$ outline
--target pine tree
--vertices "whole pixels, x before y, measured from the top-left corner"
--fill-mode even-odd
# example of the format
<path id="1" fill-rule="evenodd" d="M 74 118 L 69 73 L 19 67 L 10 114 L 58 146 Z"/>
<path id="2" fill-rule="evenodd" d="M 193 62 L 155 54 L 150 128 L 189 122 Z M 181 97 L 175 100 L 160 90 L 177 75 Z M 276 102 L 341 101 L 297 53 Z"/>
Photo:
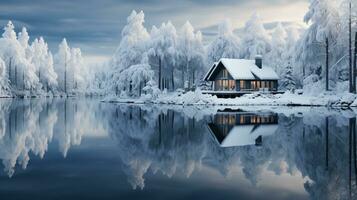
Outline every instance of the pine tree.
<path id="1" fill-rule="evenodd" d="M 288 63 L 285 70 L 285 75 L 282 81 L 281 87 L 286 89 L 287 90 L 293 91 L 296 87 L 296 84 L 293 78 L 292 72 L 293 73 L 292 67 L 290 62 L 288 62 Z"/>

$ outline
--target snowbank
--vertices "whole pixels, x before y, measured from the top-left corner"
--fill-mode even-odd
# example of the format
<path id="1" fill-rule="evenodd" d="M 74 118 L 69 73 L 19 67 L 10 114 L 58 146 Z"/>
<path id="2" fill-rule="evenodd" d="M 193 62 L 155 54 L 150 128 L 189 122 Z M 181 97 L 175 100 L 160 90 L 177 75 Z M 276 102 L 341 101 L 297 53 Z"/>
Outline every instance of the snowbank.
<path id="1" fill-rule="evenodd" d="M 263 94 L 259 93 L 247 94 L 240 97 L 232 98 L 218 98 L 215 96 L 207 94 L 203 94 L 200 90 L 193 92 L 191 91 L 183 94 L 173 93 L 161 94 L 155 99 L 149 99 L 141 98 L 137 99 L 121 98 L 113 96 L 102 99 L 106 102 L 127 103 L 141 104 L 146 103 L 180 105 L 196 105 L 241 106 L 315 106 L 338 107 L 357 107 L 357 102 L 356 95 L 349 93 L 343 93 L 339 94 L 331 93 L 323 93 L 317 96 L 309 95 L 300 95 L 287 92 L 283 94 Z"/>

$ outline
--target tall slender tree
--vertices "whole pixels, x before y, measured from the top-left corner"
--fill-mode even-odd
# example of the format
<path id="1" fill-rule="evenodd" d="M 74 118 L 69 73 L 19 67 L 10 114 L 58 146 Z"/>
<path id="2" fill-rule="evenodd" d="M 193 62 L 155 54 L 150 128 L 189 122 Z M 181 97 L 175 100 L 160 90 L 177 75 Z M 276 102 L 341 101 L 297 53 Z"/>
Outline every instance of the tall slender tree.
<path id="1" fill-rule="evenodd" d="M 357 85 L 356 87 L 357 82 L 356 84 L 357 68 L 357 31 L 355 34 L 355 43 L 353 57 L 354 58 L 353 61 L 353 80 L 354 92 L 356 92 L 357 88 L 356 89 Z"/>
<path id="2" fill-rule="evenodd" d="M 325 55 L 326 53 L 325 68 L 326 68 L 325 71 L 325 85 L 326 83 L 325 88 L 327 92 L 329 89 L 329 41 L 327 37 L 325 41 L 326 48 Z"/>
<path id="3" fill-rule="evenodd" d="M 349 16 L 348 27 L 349 27 L 348 31 L 349 53 L 349 90 L 351 93 L 355 93 L 355 87 L 353 81 L 353 75 L 354 77 L 352 66 L 352 15 L 352 4 L 350 0 L 349 5 Z"/>

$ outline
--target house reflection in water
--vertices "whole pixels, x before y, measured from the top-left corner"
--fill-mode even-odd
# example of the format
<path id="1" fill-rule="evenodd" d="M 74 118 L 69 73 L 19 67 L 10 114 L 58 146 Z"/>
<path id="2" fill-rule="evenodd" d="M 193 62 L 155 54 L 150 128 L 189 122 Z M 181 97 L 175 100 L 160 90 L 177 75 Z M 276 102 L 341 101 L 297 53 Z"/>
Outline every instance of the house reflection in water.
<path id="1" fill-rule="evenodd" d="M 228 110 L 230 111 L 225 110 L 217 113 L 214 117 L 213 122 L 208 124 L 208 127 L 213 137 L 219 144 L 222 147 L 244 146 L 249 145 L 261 145 L 264 137 L 271 135 L 275 133 L 278 127 L 278 115 L 275 113 L 267 112 L 258 114 L 249 112 L 236 111 Z"/>

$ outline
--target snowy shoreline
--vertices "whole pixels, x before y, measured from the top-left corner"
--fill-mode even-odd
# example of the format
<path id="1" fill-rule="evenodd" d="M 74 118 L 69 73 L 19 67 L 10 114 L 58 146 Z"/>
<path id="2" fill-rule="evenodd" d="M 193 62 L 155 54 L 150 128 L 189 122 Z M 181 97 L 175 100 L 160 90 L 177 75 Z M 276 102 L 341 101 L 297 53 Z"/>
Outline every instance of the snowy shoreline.
<path id="1" fill-rule="evenodd" d="M 152 99 L 145 96 L 137 99 L 131 98 L 125 98 L 113 96 L 107 97 L 102 100 L 102 102 L 115 103 L 144 104 L 152 104 L 175 105 L 186 105 L 199 106 L 203 105 L 218 106 L 277 106 L 300 107 L 302 106 L 309 107 L 321 107 L 342 108 L 357 107 L 357 96 L 350 93 L 340 93 L 342 94 L 326 93 L 316 96 L 308 95 L 300 95 L 287 92 L 283 94 L 258 94 L 260 93 L 249 94 L 239 97 L 226 99 L 206 94 L 202 94 L 200 90 L 193 92 L 188 92 L 183 94 L 173 93 L 160 94 L 157 98 Z"/>

